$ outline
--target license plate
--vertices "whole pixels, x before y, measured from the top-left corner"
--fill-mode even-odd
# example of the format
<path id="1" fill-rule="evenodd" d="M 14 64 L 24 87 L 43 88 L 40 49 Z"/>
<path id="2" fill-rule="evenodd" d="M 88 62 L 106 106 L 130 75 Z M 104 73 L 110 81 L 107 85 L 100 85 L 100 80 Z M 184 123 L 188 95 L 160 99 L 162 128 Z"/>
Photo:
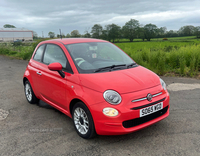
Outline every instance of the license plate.
<path id="1" fill-rule="evenodd" d="M 151 114 L 160 110 L 163 109 L 163 102 L 157 104 L 141 109 L 140 110 L 140 117 L 141 117 Z"/>

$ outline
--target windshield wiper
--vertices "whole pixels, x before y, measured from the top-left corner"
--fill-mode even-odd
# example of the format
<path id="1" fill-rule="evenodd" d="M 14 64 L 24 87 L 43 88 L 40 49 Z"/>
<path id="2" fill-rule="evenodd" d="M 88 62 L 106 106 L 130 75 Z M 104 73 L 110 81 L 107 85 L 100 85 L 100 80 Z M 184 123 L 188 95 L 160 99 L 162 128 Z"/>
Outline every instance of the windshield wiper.
<path id="1" fill-rule="evenodd" d="M 94 71 L 95 72 L 103 71 L 104 70 L 109 69 L 111 71 L 113 68 L 118 67 L 122 67 L 127 65 L 125 64 L 122 64 L 118 65 L 114 65 L 100 68 Z"/>
<path id="2" fill-rule="evenodd" d="M 137 65 L 137 63 L 133 62 L 135 63 L 132 63 L 128 65 L 127 64 L 127 68 L 129 68 L 135 65 Z"/>

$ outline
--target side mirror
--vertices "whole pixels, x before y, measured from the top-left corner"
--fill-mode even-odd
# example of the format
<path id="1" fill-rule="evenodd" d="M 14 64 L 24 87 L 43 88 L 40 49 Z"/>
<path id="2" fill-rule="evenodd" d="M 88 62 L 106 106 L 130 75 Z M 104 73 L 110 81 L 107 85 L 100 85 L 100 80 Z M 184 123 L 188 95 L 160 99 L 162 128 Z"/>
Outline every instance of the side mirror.
<path id="1" fill-rule="evenodd" d="M 65 77 L 65 73 L 62 72 L 62 65 L 60 63 L 56 62 L 54 63 L 52 63 L 48 65 L 48 69 L 52 71 L 57 71 L 63 79 Z"/>
<path id="2" fill-rule="evenodd" d="M 52 63 L 48 65 L 49 70 L 55 71 L 59 71 L 62 70 L 62 65 L 60 63 L 56 62 L 54 63 Z"/>

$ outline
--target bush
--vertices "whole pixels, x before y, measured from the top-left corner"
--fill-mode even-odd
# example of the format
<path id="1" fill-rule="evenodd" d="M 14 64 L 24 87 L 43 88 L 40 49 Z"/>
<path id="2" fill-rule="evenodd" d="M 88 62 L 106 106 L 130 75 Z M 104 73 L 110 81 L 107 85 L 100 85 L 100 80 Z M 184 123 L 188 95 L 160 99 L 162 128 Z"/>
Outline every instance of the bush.
<path id="1" fill-rule="evenodd" d="M 157 68 L 158 72 L 156 72 L 160 75 L 164 75 L 165 71 L 165 57 L 164 56 L 160 56 L 158 62 Z"/>
<path id="2" fill-rule="evenodd" d="M 17 51 L 9 51 L 9 55 L 14 55 L 18 53 Z"/>
<path id="3" fill-rule="evenodd" d="M 167 46 L 163 49 L 167 52 L 169 52 L 173 50 L 173 46 Z"/>
<path id="4" fill-rule="evenodd" d="M 180 65 L 180 75 L 184 76 L 185 74 L 186 60 L 185 61 L 184 57 L 180 57 L 179 59 Z"/>
<path id="5" fill-rule="evenodd" d="M 28 52 L 26 53 L 22 53 L 21 57 L 23 60 L 27 60 L 31 58 L 32 54 L 33 53 Z"/>
<path id="6" fill-rule="evenodd" d="M 2 47 L 0 49 L 0 54 L 7 55 L 5 54 L 9 54 L 9 49 Z"/>
<path id="7" fill-rule="evenodd" d="M 20 41 L 15 41 L 13 44 L 13 46 L 21 46 L 22 44 L 22 42 Z"/>

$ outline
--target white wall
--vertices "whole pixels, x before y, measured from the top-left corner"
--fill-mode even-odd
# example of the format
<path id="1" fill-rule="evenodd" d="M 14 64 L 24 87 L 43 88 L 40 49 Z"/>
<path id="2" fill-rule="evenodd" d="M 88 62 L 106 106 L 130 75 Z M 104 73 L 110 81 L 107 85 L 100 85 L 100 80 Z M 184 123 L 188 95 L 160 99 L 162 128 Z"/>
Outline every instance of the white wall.
<path id="1" fill-rule="evenodd" d="M 24 31 L 25 32 L 21 31 L 6 31 L 8 32 L 4 31 L 0 31 L 0 41 L 14 41 L 18 39 L 20 40 L 24 39 L 25 40 L 33 40 L 33 35 L 31 31 L 26 31 L 28 32 Z"/>

